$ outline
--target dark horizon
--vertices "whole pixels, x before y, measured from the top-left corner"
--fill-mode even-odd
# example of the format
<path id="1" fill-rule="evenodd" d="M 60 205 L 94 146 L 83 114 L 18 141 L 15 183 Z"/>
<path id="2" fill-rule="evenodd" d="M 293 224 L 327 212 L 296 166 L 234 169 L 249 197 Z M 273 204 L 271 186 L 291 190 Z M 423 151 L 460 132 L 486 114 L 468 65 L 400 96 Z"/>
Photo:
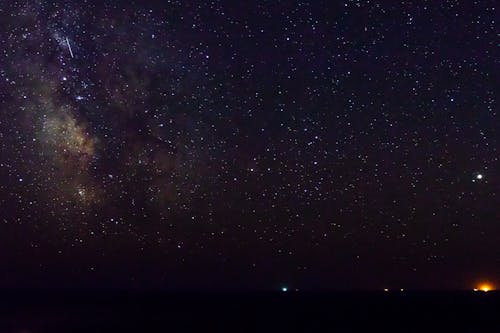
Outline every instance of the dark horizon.
<path id="1" fill-rule="evenodd" d="M 0 332 L 19 333 L 100 332 L 132 332 L 155 331 L 182 332 L 200 331 L 209 332 L 305 332 L 330 330 L 353 332 L 364 332 L 368 329 L 387 332 L 441 332 L 445 331 L 464 332 L 489 331 L 497 325 L 496 317 L 500 303 L 499 293 L 436 293 L 408 293 L 404 295 L 385 293 L 282 293 L 216 294 L 136 295 L 127 294 L 112 298 L 106 294 L 95 294 L 76 297 L 71 295 L 37 298 L 31 295 L 27 298 L 2 298 L 0 304 Z"/>

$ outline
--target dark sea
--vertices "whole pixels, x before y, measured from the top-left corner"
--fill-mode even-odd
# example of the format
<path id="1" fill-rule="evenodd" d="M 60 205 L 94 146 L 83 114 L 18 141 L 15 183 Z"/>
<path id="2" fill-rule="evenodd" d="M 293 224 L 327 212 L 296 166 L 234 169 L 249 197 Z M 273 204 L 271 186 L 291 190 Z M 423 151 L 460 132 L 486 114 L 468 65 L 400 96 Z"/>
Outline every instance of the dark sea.
<path id="1" fill-rule="evenodd" d="M 494 292 L 358 292 L 314 293 L 297 292 L 255 293 L 211 293 L 113 292 L 79 291 L 75 292 L 7 292 L 2 294 L 0 305 L 0 332 L 25 333 L 92 332 L 387 332 L 500 332 L 500 293 Z"/>

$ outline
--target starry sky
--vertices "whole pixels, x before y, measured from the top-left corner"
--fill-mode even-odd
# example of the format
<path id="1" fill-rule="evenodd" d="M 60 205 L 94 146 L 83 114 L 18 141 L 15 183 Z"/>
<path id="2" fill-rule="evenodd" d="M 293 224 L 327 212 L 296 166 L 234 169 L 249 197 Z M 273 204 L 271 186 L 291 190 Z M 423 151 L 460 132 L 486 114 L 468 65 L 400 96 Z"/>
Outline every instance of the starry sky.
<path id="1" fill-rule="evenodd" d="M 468 288 L 479 279 L 500 282 L 499 120 L 496 107 L 499 90 L 498 9 L 493 1 L 128 1 L 3 1 L 0 10 L 0 210 L 0 288 L 109 288 L 183 290 L 303 290 L 406 288 Z"/>

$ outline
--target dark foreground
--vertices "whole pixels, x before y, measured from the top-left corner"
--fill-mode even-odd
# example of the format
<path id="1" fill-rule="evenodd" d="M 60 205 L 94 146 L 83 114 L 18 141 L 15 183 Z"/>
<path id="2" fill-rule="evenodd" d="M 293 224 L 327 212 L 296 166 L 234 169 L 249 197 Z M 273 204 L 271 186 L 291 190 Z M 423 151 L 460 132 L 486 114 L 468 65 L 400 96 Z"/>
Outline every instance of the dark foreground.
<path id="1" fill-rule="evenodd" d="M 152 293 L 81 293 L 3 293 L 0 304 L 0 332 L 32 333 L 85 332 L 256 332 L 408 332 L 500 332 L 500 292 L 449 292 L 329 293 L 303 293 L 297 292 L 257 294 L 186 294 Z"/>

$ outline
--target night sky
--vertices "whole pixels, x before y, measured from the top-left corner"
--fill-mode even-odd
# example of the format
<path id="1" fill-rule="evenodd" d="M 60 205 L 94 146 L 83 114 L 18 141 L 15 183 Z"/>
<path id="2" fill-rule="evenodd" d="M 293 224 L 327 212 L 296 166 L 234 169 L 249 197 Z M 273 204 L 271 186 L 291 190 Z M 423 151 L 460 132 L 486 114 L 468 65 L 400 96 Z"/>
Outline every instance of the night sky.
<path id="1" fill-rule="evenodd" d="M 500 284 L 499 118 L 496 107 L 499 94 L 498 5 L 493 1 L 89 1 L 2 1 L 0 14 L 0 288 L 106 288 L 181 290 L 308 290 L 408 288 L 471 288 L 481 279 Z"/>

